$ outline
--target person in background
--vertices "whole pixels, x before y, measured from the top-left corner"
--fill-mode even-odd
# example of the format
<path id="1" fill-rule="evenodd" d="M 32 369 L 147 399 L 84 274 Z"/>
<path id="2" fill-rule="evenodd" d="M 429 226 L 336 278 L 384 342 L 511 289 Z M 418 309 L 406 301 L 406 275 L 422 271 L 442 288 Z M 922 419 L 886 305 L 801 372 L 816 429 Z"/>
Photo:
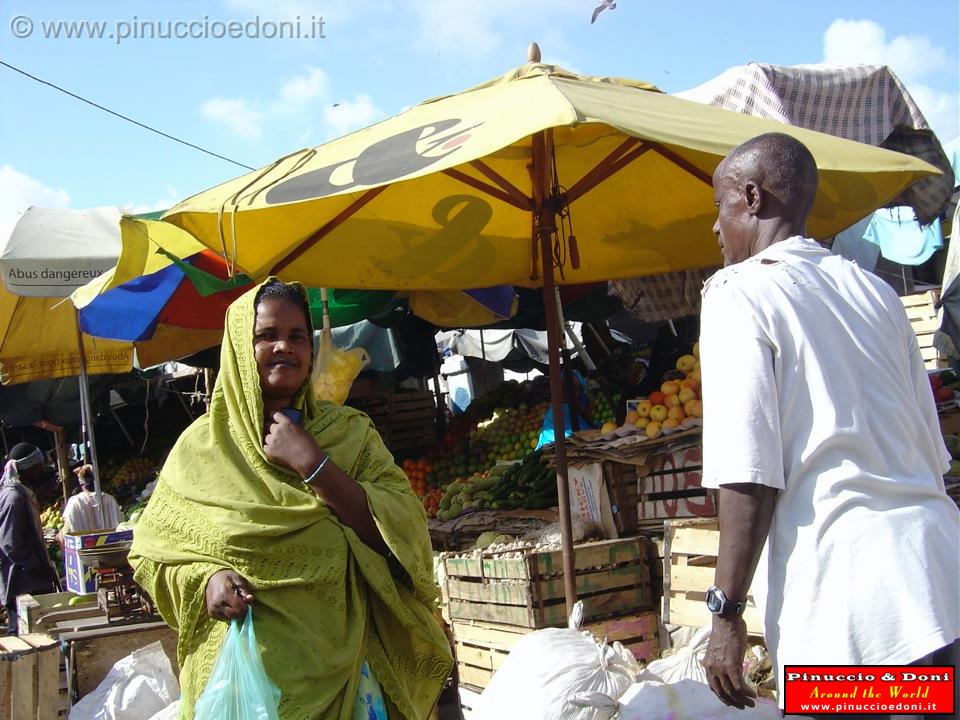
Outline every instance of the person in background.
<path id="1" fill-rule="evenodd" d="M 648 362 L 640 357 L 631 357 L 628 362 L 614 412 L 616 425 L 624 425 L 626 413 L 626 401 L 644 396 L 641 384 L 648 376 Z"/>
<path id="2" fill-rule="evenodd" d="M 304 287 L 271 278 L 235 300 L 227 310 L 220 368 L 208 411 L 183 432 L 164 464 L 153 494 L 136 527 L 130 558 L 137 582 L 149 592 L 165 621 L 178 632 L 182 719 L 190 719 L 224 641 L 230 620 L 243 620 L 251 609 L 266 674 L 281 690 L 279 718 L 327 720 L 369 719 L 420 720 L 429 716 L 453 665 L 449 645 L 434 615 L 437 595 L 430 541 L 424 508 L 367 416 L 357 410 L 316 399 L 310 379 L 313 334 Z"/>
<path id="3" fill-rule="evenodd" d="M 101 492 L 102 502 L 102 521 L 99 514 L 92 465 L 86 464 L 74 470 L 80 485 L 79 491 L 70 497 L 62 514 L 64 522 L 63 532 L 86 532 L 96 530 L 114 530 L 123 519 L 118 503 L 113 496 L 105 492 Z"/>
<path id="4" fill-rule="evenodd" d="M 562 366 L 561 375 L 564 401 L 563 405 L 564 437 L 570 436 L 573 432 L 594 427 L 592 417 L 590 413 L 586 378 L 568 362 Z M 537 446 L 538 449 L 552 442 L 556 439 L 552 405 L 548 405 L 544 418 Z M 573 406 L 574 412 L 570 413 Z"/>
<path id="5" fill-rule="evenodd" d="M 787 134 L 769 133 L 736 147 L 713 173 L 718 218 L 714 227 L 726 265 L 704 285 L 700 352 L 704 404 L 703 487 L 719 488 L 719 551 L 714 584 L 707 592 L 707 605 L 715 617 L 704 662 L 709 685 L 722 702 L 740 708 L 753 705 L 754 691 L 745 683 L 742 667 L 747 636 L 742 614 L 751 583 L 777 679 L 782 679 L 784 665 L 957 665 L 960 630 L 960 512 L 944 490 L 943 473 L 950 465 L 918 342 L 895 291 L 882 280 L 806 237 L 806 223 L 816 192 L 819 171 L 807 147 Z"/>
<path id="6" fill-rule="evenodd" d="M 0 482 L 0 599 L 6 608 L 8 624 L 7 635 L 17 634 L 17 616 L 16 597 L 22 594 L 40 594 L 54 592 L 58 583 L 56 572 L 50 562 L 43 536 L 35 493 L 46 481 L 43 465 L 44 457 L 40 449 L 28 443 L 18 443 L 10 450 Z"/>

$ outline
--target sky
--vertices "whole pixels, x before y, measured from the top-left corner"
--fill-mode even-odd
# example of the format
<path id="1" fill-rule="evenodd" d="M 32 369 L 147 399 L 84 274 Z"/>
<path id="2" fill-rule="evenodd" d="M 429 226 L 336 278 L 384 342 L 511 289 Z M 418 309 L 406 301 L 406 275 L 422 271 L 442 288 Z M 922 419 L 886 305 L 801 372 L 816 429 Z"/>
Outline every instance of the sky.
<path id="1" fill-rule="evenodd" d="M 227 0 L 204 2 L 114 0 L 107 2 L 0 0 L 0 61 L 139 122 L 253 168 L 296 150 L 319 144 L 392 115 L 423 100 L 469 88 L 524 63 L 529 41 L 538 41 L 545 61 L 590 75 L 611 75 L 647 80 L 669 93 L 691 89 L 733 66 L 753 61 L 777 64 L 886 64 L 899 76 L 944 144 L 960 135 L 958 0 L 824 0 L 747 2 L 619 0 L 590 24 L 596 0 Z M 0 65 L 0 238 L 5 238 L 28 206 L 83 208 L 110 205 L 137 213 L 166 208 L 190 195 L 247 172 L 244 168 L 154 134 Z M 67 38 L 68 27 L 83 36 Z M 148 37 L 192 34 L 199 37 Z"/>

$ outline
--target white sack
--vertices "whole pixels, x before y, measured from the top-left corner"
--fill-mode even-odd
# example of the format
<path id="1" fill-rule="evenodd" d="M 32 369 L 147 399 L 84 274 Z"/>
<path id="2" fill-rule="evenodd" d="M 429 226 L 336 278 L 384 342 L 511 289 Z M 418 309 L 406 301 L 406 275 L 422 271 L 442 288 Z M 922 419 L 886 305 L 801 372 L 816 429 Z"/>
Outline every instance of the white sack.
<path id="1" fill-rule="evenodd" d="M 507 720 L 514 717 L 529 720 L 611 720 L 618 707 L 617 700 L 635 680 L 639 669 L 631 652 L 618 643 L 598 642 L 590 633 L 572 629 L 549 628 L 530 633 L 517 642 L 502 667 L 498 670 L 481 696 L 471 715 L 472 720 Z M 575 618 L 571 624 L 578 625 Z"/>
<path id="2" fill-rule="evenodd" d="M 179 716 L 180 700 L 176 700 L 165 708 L 149 718 L 149 720 L 178 720 Z"/>
<path id="3" fill-rule="evenodd" d="M 664 684 L 653 681 L 640 682 L 631 686 L 620 699 L 620 711 L 619 720 L 781 720 L 781 714 L 777 705 L 765 699 L 757 698 L 755 707 L 742 710 L 723 704 L 706 684 L 691 679 L 685 679 L 674 683 Z"/>
<path id="4" fill-rule="evenodd" d="M 179 686 L 168 659 L 162 648 L 161 643 L 157 641 L 117 661 L 96 689 L 82 698 L 70 711 L 70 720 L 144 720 L 164 709 L 180 696 Z"/>
<path id="5" fill-rule="evenodd" d="M 710 626 L 705 626 L 695 634 L 689 646 L 679 648 L 674 654 L 654 661 L 648 664 L 638 679 L 642 681 L 661 681 L 665 683 L 674 683 L 688 679 L 707 685 L 706 673 L 701 663 L 705 655 L 710 635 Z"/>

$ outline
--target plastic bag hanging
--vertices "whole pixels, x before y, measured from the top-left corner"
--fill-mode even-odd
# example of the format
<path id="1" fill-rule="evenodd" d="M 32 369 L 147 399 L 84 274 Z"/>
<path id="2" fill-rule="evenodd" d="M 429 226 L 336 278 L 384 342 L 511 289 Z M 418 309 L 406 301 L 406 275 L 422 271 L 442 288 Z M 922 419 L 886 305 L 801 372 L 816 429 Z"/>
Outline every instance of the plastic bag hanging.
<path id="1" fill-rule="evenodd" d="M 278 708 L 281 692 L 268 677 L 263 666 L 254 631 L 252 615 L 252 608 L 248 607 L 243 624 L 236 620 L 231 621 L 227 635 L 206 686 L 195 704 L 194 720 L 278 720 Z"/>
<path id="2" fill-rule="evenodd" d="M 369 357 L 363 348 L 356 348 L 345 350 L 336 347 L 333 342 L 332 331 L 328 306 L 328 292 L 326 288 L 321 288 L 321 295 L 323 306 L 323 325 L 311 380 L 316 397 L 321 400 L 328 400 L 339 405 L 343 404 L 356 377 L 369 361 Z"/>

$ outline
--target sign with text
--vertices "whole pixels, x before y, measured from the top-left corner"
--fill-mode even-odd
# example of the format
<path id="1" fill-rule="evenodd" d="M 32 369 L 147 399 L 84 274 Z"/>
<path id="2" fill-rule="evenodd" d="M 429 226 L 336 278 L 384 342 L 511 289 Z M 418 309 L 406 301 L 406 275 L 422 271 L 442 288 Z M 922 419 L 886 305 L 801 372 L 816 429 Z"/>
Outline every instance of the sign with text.
<path id="1" fill-rule="evenodd" d="M 954 713 L 954 690 L 956 669 L 951 666 L 797 666 L 787 665 L 784 669 L 783 694 L 786 713 L 851 715 L 894 714 L 950 715 Z"/>

